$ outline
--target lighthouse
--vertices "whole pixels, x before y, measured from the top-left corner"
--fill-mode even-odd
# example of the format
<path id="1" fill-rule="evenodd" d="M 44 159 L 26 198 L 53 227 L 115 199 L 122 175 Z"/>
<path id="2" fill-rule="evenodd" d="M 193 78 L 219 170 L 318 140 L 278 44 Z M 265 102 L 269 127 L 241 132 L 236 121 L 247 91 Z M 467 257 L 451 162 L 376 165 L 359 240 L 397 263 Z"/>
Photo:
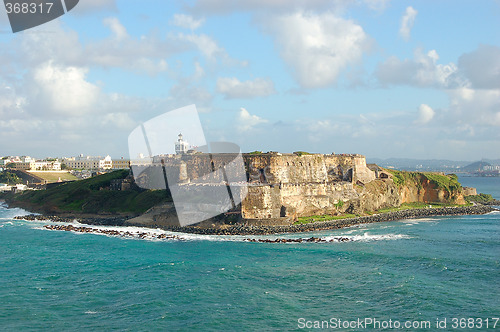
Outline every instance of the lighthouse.
<path id="1" fill-rule="evenodd" d="M 189 144 L 188 142 L 183 140 L 183 136 L 181 133 L 178 135 L 178 139 L 176 143 L 175 144 L 175 150 L 176 154 L 185 154 L 189 149 Z"/>

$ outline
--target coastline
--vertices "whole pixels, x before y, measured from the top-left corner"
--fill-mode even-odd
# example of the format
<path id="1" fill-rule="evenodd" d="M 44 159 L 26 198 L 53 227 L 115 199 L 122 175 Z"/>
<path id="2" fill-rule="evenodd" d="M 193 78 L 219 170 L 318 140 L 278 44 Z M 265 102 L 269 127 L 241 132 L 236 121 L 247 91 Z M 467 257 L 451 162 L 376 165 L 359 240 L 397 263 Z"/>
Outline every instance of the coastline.
<path id="1" fill-rule="evenodd" d="M 115 216 L 103 216 L 83 217 L 75 215 L 71 217 L 66 216 L 30 215 L 19 217 L 19 219 L 34 220 L 49 220 L 57 222 L 71 222 L 76 220 L 80 223 L 89 225 L 122 226 L 133 226 L 153 228 L 158 228 L 163 230 L 181 233 L 187 233 L 203 235 L 267 235 L 289 233 L 299 233 L 326 230 L 338 229 L 362 224 L 400 220 L 407 219 L 443 216 L 478 215 L 500 210 L 490 206 L 479 204 L 471 206 L 413 209 L 403 210 L 365 216 L 325 221 L 321 221 L 305 224 L 288 225 L 278 226 L 251 226 L 243 224 L 237 225 L 224 225 L 217 227 L 183 226 L 168 226 L 156 224 L 151 224 L 147 225 L 141 224 L 128 223 L 126 218 Z"/>

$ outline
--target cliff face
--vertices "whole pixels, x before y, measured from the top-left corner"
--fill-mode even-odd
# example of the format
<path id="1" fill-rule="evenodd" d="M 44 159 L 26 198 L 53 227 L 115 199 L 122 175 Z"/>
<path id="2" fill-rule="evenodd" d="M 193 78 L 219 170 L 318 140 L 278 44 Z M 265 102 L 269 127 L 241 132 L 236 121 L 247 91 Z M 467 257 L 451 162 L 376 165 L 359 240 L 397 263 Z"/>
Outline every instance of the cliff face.
<path id="1" fill-rule="evenodd" d="M 378 179 L 373 181 L 358 189 L 360 193 L 359 199 L 351 201 L 347 212 L 361 214 L 370 211 L 375 211 L 382 208 L 399 206 L 404 203 L 413 203 L 417 202 L 424 203 L 438 203 L 459 204 L 466 204 L 461 187 L 452 188 L 441 185 L 429 179 L 422 173 L 412 181 L 405 181 L 405 183 L 395 184 L 398 182 L 391 179 Z M 452 180 L 452 176 L 440 175 L 444 179 L 448 178 Z"/>
<path id="2" fill-rule="evenodd" d="M 307 216 L 328 214 L 333 215 L 345 213 L 363 214 L 389 207 L 397 207 L 404 203 L 412 203 L 416 202 L 427 203 L 465 204 L 462 187 L 458 182 L 456 176 L 432 173 L 389 171 L 379 169 L 377 173 L 377 178 L 364 183 L 358 180 L 316 183 L 307 182 L 299 183 L 283 183 L 279 185 L 268 185 L 250 186 L 249 194 L 242 203 L 242 218 L 247 219 L 277 219 L 282 218 L 284 222 Z"/>
<path id="3" fill-rule="evenodd" d="M 465 204 L 464 197 L 460 190 L 448 190 L 445 188 L 441 188 L 437 186 L 427 179 L 423 179 L 423 180 L 419 187 L 413 184 L 408 184 L 401 186 L 399 192 L 401 200 L 401 203 L 422 202 L 435 202 L 455 204 Z"/>

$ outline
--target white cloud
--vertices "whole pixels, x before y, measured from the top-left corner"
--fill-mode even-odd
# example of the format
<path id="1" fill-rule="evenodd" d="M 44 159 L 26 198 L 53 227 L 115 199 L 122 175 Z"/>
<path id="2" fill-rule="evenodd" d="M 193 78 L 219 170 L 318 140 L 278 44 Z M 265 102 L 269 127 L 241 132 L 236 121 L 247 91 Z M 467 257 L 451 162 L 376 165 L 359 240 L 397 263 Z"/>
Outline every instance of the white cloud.
<path id="1" fill-rule="evenodd" d="M 414 55 L 414 59 L 406 59 L 402 61 L 395 57 L 390 57 L 383 63 L 378 65 L 376 75 L 379 81 L 383 84 L 403 84 L 421 87 L 434 87 L 453 88 L 463 86 L 467 84 L 459 74 L 457 67 L 453 62 L 445 65 L 437 63 L 439 56 L 435 50 L 431 50 L 427 54 L 423 54 L 421 50 L 417 49 Z"/>
<path id="2" fill-rule="evenodd" d="M 190 48 L 187 44 L 180 47 L 178 41 L 167 39 L 159 39 L 154 36 L 144 36 L 137 38 L 130 36 L 118 19 L 110 17 L 103 20 L 103 24 L 111 30 L 111 36 L 100 40 L 96 40 L 85 44 L 80 41 L 77 31 L 63 29 L 57 20 L 48 23 L 51 33 L 44 34 L 40 33 L 26 33 L 21 35 L 13 43 L 10 48 L 21 55 L 11 61 L 11 65 L 19 64 L 23 67 L 35 67 L 44 62 L 51 60 L 60 65 L 68 66 L 87 67 L 98 66 L 108 68 L 119 68 L 149 75 L 155 75 L 167 70 L 166 58 L 176 53 L 181 52 Z"/>
<path id="3" fill-rule="evenodd" d="M 475 126 L 496 127 L 500 127 L 500 89 L 477 89 L 464 88 L 460 89 L 448 90 L 450 101 L 449 111 L 450 115 L 447 120 L 461 125 L 466 124 Z"/>
<path id="4" fill-rule="evenodd" d="M 418 117 L 415 123 L 420 124 L 426 124 L 430 122 L 434 117 L 435 115 L 435 111 L 429 106 L 425 104 L 421 104 L 419 107 L 418 112 Z"/>
<path id="5" fill-rule="evenodd" d="M 187 6 L 186 9 L 193 13 L 206 15 L 207 14 L 228 14 L 234 12 L 252 12 L 277 13 L 294 12 L 298 10 L 315 11 L 321 12 L 328 11 L 341 11 L 352 5 L 357 5 L 366 6 L 370 9 L 379 11 L 384 9 L 390 0 L 360 0 L 356 1 L 348 0 L 259 0 L 196 0 L 192 6 Z"/>
<path id="6" fill-rule="evenodd" d="M 198 0 L 193 6 L 188 8 L 191 12 L 200 13 L 224 14 L 236 11 L 260 11 L 267 12 L 271 11 L 276 12 L 292 11 L 300 9 L 313 9 L 317 10 L 332 9 L 336 7 L 344 7 L 349 1 L 338 1 L 332 4 L 332 0 Z"/>
<path id="7" fill-rule="evenodd" d="M 171 23 L 173 25 L 187 29 L 189 29 L 194 30 L 198 28 L 203 24 L 205 20 L 203 18 L 201 19 L 196 19 L 193 17 L 189 15 L 183 14 L 175 14 Z"/>
<path id="8" fill-rule="evenodd" d="M 364 0 L 363 3 L 367 5 L 370 9 L 374 10 L 381 11 L 385 9 L 387 5 L 391 0 Z"/>
<path id="9" fill-rule="evenodd" d="M 196 61 L 195 64 L 195 71 L 193 75 L 193 79 L 195 80 L 199 80 L 200 79 L 205 75 L 205 71 L 202 66 L 201 66 L 199 62 Z"/>
<path id="10" fill-rule="evenodd" d="M 63 67 L 56 65 L 50 61 L 34 69 L 33 74 L 32 89 L 31 94 L 40 102 L 46 105 L 48 110 L 58 113 L 65 114 L 71 113 L 76 114 L 83 114 L 91 111 L 99 95 L 99 89 L 84 79 L 89 69 L 74 67 Z"/>
<path id="11" fill-rule="evenodd" d="M 361 60 L 363 52 L 369 48 L 369 40 L 362 27 L 352 21 L 338 17 L 331 13 L 325 13 L 317 15 L 298 12 L 293 14 L 281 15 L 267 21 L 267 29 L 275 38 L 285 62 L 292 67 L 296 78 L 302 87 L 309 88 L 315 88 L 324 87 L 333 83 L 337 80 L 341 72 L 348 66 Z"/>
<path id="12" fill-rule="evenodd" d="M 120 41 L 124 40 L 129 37 L 126 29 L 116 17 L 110 17 L 103 20 L 103 23 L 110 28 L 113 33 L 116 40 Z"/>
<path id="13" fill-rule="evenodd" d="M 245 108 L 240 108 L 240 111 L 238 115 L 238 129 L 242 131 L 247 131 L 252 129 L 256 126 L 260 124 L 266 123 L 269 121 L 256 115 L 253 115 L 248 112 Z"/>
<path id="14" fill-rule="evenodd" d="M 0 83 L 0 119 L 12 119 L 22 117 L 24 116 L 24 109 L 27 103 L 26 99 L 22 96 L 18 95 L 15 89 L 9 86 Z"/>
<path id="15" fill-rule="evenodd" d="M 410 33 L 412 28 L 414 24 L 415 19 L 418 13 L 419 12 L 412 7 L 410 5 L 408 8 L 407 6 L 405 13 L 402 18 L 401 20 L 401 24 L 399 32 L 402 38 L 407 41 L 410 39 Z"/>
<path id="16" fill-rule="evenodd" d="M 218 78 L 217 83 L 217 92 L 224 94 L 226 99 L 247 98 L 251 98 L 261 96 L 267 96 L 275 93 L 274 84 L 270 79 L 258 78 L 252 81 L 252 80 L 241 82 L 237 78 L 234 77 L 230 78 Z"/>
<path id="17" fill-rule="evenodd" d="M 242 65 L 243 63 L 229 57 L 224 49 L 213 39 L 209 36 L 204 34 L 168 34 L 164 39 L 155 34 L 144 35 L 137 37 L 130 35 L 120 21 L 114 17 L 110 17 L 103 20 L 103 25 L 110 29 L 111 35 L 106 38 L 85 43 L 80 42 L 78 32 L 63 29 L 57 20 L 48 23 L 51 34 L 30 33 L 23 34 L 13 42 L 10 48 L 0 51 L 0 60 L 4 58 L 11 59 L 10 50 L 17 50 L 16 54 L 22 55 L 11 61 L 11 64 L 22 63 L 21 67 L 34 67 L 46 61 L 51 60 L 61 65 L 84 67 L 100 66 L 106 68 L 118 68 L 131 71 L 140 74 L 155 76 L 169 69 L 167 58 L 190 51 L 196 51 L 213 62 L 219 62 L 225 65 Z M 8 70 L 3 67 L 1 71 Z"/>
<path id="18" fill-rule="evenodd" d="M 480 45 L 476 51 L 464 54 L 459 58 L 458 65 L 459 69 L 464 72 L 465 76 L 469 79 L 473 87 L 481 89 L 500 89 L 500 47 L 492 45 Z"/>
<path id="19" fill-rule="evenodd" d="M 218 57 L 224 56 L 225 52 L 223 48 L 219 47 L 218 45 L 212 38 L 205 34 L 187 34 L 179 33 L 176 38 L 180 41 L 186 41 L 196 46 L 200 52 L 210 59 L 214 60 Z"/>

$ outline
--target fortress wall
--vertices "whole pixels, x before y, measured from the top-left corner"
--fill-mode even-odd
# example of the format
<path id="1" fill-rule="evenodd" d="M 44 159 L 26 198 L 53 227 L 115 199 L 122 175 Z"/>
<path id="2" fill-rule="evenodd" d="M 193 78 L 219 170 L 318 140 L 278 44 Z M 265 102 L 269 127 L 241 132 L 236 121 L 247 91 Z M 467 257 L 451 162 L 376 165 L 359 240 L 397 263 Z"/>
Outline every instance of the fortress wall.
<path id="1" fill-rule="evenodd" d="M 248 186 L 248 194 L 242 202 L 241 207 L 242 218 L 249 219 L 258 219 L 279 218 L 281 210 L 281 203 L 279 187 L 275 186 L 262 185 L 264 186 Z"/>
<path id="2" fill-rule="evenodd" d="M 230 153 L 222 153 L 218 154 L 202 154 L 184 155 L 178 157 L 181 163 L 185 163 L 185 172 L 188 182 L 198 182 L 219 183 L 224 181 L 224 175 L 222 171 L 223 167 L 228 165 L 238 157 L 238 154 Z M 234 168 L 230 168 L 230 170 L 226 167 L 227 174 L 229 182 L 233 180 L 235 176 L 245 178 L 245 174 L 234 174 Z"/>
<path id="3" fill-rule="evenodd" d="M 361 177 L 363 181 L 370 181 L 370 179 L 375 179 L 375 174 L 366 167 L 366 161 L 364 156 L 358 155 L 323 155 L 319 154 L 305 155 L 300 156 L 292 154 L 277 155 L 269 154 L 259 154 L 255 155 L 245 154 L 244 156 L 245 164 L 249 173 L 250 180 L 258 181 L 263 173 L 268 184 L 291 183 L 309 183 L 307 182 L 319 183 L 332 181 L 353 180 L 354 169 L 361 170 L 356 173 Z"/>
<path id="4" fill-rule="evenodd" d="M 375 179 L 375 173 L 366 167 L 366 162 L 364 156 L 358 155 L 327 155 L 315 154 L 299 156 L 294 154 L 287 154 L 281 155 L 267 153 L 269 154 L 243 154 L 246 174 L 239 174 L 239 178 L 245 178 L 251 183 L 279 184 L 290 183 L 318 183 L 348 181 L 356 182 L 358 180 L 365 183 Z M 165 160 L 165 165 L 174 173 L 174 167 L 182 168 L 180 176 L 182 181 L 191 182 L 220 182 L 224 180 L 221 172 L 213 173 L 214 169 L 219 170 L 233 161 L 239 155 L 230 153 L 216 154 L 205 154 L 182 155 L 174 156 Z"/>
<path id="5" fill-rule="evenodd" d="M 306 216 L 328 214 L 334 214 L 339 211 L 338 203 L 342 201 L 341 205 L 359 197 L 352 184 L 348 182 L 341 182 L 337 183 L 313 183 L 291 184 L 282 184 L 281 189 L 279 185 L 249 186 L 249 195 L 242 202 L 241 208 L 243 218 L 250 219 L 287 217 L 295 219 L 299 216 Z"/>
<path id="6" fill-rule="evenodd" d="M 246 176 L 250 184 L 248 188 L 248 194 L 241 204 L 242 217 L 246 219 L 264 219 L 286 217 L 294 219 L 299 216 L 306 216 L 318 214 L 334 214 L 340 211 L 339 201 L 345 203 L 360 198 L 352 185 L 358 181 L 365 183 L 375 179 L 375 173 L 366 167 L 366 162 L 364 156 L 358 155 L 327 155 L 315 154 L 298 156 L 294 154 L 267 154 L 243 154 Z M 223 182 L 224 178 L 221 171 L 222 167 L 230 163 L 236 158 L 237 154 L 195 154 L 191 155 L 174 156 L 166 165 L 168 169 L 172 168 L 172 175 L 178 167 L 177 175 L 185 181 L 194 184 L 198 182 L 219 183 Z"/>

